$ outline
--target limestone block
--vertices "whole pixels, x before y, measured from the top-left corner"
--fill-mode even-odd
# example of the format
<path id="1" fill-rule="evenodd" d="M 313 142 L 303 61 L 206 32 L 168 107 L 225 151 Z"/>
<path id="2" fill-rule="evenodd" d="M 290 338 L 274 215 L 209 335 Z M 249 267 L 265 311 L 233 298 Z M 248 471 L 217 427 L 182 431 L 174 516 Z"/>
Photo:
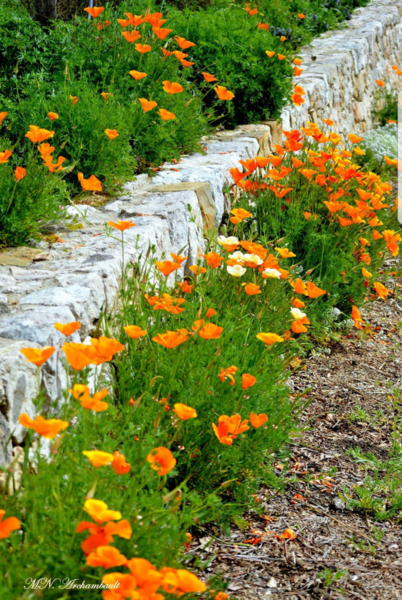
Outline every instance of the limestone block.
<path id="1" fill-rule="evenodd" d="M 11 443 L 5 445 L 8 439 L 13 438 L 18 444 L 24 439 L 26 431 L 19 423 L 18 419 L 21 412 L 25 412 L 32 418 L 35 414 L 35 407 L 33 401 L 39 390 L 37 372 L 37 367 L 27 362 L 24 356 L 20 353 L 20 349 L 29 346 L 39 347 L 31 342 L 0 339 L 0 465 L 4 465 L 11 460 Z"/>
<path id="2" fill-rule="evenodd" d="M 201 182 L 182 182 L 180 183 L 162 186 L 155 186 L 151 189 L 155 192 L 166 193 L 185 191 L 193 191 L 196 193 L 202 216 L 204 232 L 216 227 L 216 207 L 213 200 L 210 184 Z"/>

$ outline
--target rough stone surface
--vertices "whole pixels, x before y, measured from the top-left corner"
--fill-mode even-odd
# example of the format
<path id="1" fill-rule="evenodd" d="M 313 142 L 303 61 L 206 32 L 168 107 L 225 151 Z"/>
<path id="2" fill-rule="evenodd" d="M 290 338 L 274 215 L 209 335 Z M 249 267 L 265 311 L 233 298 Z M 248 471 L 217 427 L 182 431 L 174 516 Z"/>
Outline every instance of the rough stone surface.
<path id="1" fill-rule="evenodd" d="M 286 108 L 281 115 L 284 130 L 297 129 L 308 121 L 318 122 L 323 118 L 330 118 L 336 122 L 338 131 L 345 136 L 350 132 L 365 132 L 374 126 L 372 113 L 374 93 L 378 88 L 376 79 L 385 80 L 388 89 L 402 89 L 402 79 L 391 70 L 393 65 L 400 67 L 402 63 L 402 0 L 374 0 L 367 6 L 355 11 L 353 17 L 345 28 L 323 34 L 301 52 L 303 73 L 294 80 L 306 90 L 306 102 L 300 107 L 293 106 Z"/>

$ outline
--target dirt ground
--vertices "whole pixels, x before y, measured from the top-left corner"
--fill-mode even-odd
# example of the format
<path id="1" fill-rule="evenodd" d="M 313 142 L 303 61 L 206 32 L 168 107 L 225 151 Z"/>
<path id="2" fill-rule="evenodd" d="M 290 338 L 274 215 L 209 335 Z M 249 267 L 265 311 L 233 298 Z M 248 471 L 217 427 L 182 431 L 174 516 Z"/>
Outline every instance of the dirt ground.
<path id="1" fill-rule="evenodd" d="M 362 315 L 371 328 L 371 335 L 364 335 L 356 330 L 329 346 L 325 352 L 309 357 L 290 379 L 295 393 L 308 389 L 312 402 L 300 419 L 306 431 L 289 446 L 292 454 L 287 465 L 277 464 L 276 473 L 284 474 L 285 492 L 262 488 L 256 499 L 264 510 L 260 517 L 253 510 L 245 516 L 245 528 L 233 528 L 228 537 L 215 528 L 205 530 L 191 545 L 190 553 L 212 561 L 203 574 L 221 573 L 230 583 L 227 591 L 232 599 L 242 600 L 283 599 L 332 599 L 389 600 L 402 597 L 402 500 L 398 511 L 386 520 L 376 521 L 369 506 L 371 500 L 377 500 L 386 510 L 390 508 L 389 492 L 378 487 L 373 492 L 366 486 L 365 477 L 374 473 L 351 457 L 346 451 L 359 447 L 365 454 L 370 453 L 383 462 L 389 458 L 393 432 L 402 427 L 402 415 L 397 406 L 398 391 L 402 391 L 402 301 L 397 278 L 386 283 L 389 288 L 395 287 L 397 293 L 385 301 L 376 300 L 368 304 Z M 361 485 L 367 490 L 366 504 L 353 504 L 358 498 L 356 491 Z M 286 529 L 291 529 L 296 535 L 295 539 L 279 539 Z M 400 267 L 402 262 L 389 261 L 388 268 Z"/>

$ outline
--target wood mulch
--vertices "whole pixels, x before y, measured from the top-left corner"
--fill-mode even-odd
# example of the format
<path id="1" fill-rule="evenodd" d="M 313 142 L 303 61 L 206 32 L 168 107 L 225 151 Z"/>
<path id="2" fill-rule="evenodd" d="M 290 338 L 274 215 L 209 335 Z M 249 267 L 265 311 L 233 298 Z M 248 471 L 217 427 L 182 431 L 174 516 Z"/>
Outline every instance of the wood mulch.
<path id="1" fill-rule="evenodd" d="M 402 597 L 402 542 L 401 519 L 376 522 L 371 512 L 349 508 L 345 498 L 356 498 L 355 487 L 363 485 L 366 474 L 358 463 L 345 453 L 348 449 L 360 447 L 364 453 L 370 452 L 383 461 L 387 459 L 391 441 L 391 429 L 395 418 L 401 420 L 390 399 L 402 389 L 402 299 L 396 277 L 392 283 L 388 279 L 387 286 L 396 288 L 397 294 L 385 300 L 373 300 L 361 314 L 373 330 L 369 336 L 355 330 L 319 354 L 309 357 L 290 379 L 295 393 L 311 388 L 308 396 L 313 400 L 299 421 L 305 430 L 290 446 L 291 455 L 285 467 L 277 465 L 277 474 L 284 476 L 285 492 L 262 488 L 256 499 L 264 510 L 260 517 L 254 510 L 245 515 L 245 527 L 232 529 L 229 536 L 214 527 L 206 528 L 193 541 L 189 553 L 211 562 L 202 575 L 222 574 L 229 583 L 227 592 L 231 599 L 243 600 L 284 599 L 329 599 L 389 600 Z M 278 538 L 288 528 L 296 533 L 296 539 L 284 541 Z M 361 407 L 373 418 L 360 420 L 356 416 L 356 407 Z M 388 267 L 402 267 L 401 261 L 389 261 Z M 318 577 L 325 571 L 327 579 Z"/>

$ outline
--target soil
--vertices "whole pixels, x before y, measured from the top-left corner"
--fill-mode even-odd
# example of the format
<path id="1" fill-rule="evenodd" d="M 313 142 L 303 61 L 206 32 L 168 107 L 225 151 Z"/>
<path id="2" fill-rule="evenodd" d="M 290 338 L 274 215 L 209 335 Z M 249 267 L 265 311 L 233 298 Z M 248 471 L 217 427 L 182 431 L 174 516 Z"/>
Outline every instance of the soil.
<path id="1" fill-rule="evenodd" d="M 285 491 L 262 488 L 255 499 L 263 509 L 262 516 L 253 511 L 245 515 L 244 528 L 233 528 L 228 536 L 214 527 L 204 530 L 192 543 L 189 553 L 211 562 L 202 575 L 222 574 L 229 583 L 227 591 L 231 599 L 243 600 L 282 599 L 334 599 L 389 600 L 402 597 L 402 511 L 385 521 L 376 521 L 372 511 L 351 505 L 350 501 L 357 500 L 356 486 L 362 486 L 368 473 L 348 454 L 348 450 L 358 448 L 384 461 L 389 457 L 392 429 L 396 419 L 401 423 L 401 413 L 397 414 L 393 400 L 402 389 L 402 301 L 397 278 L 387 281 L 387 288 L 394 288 L 396 293 L 385 300 L 375 299 L 361 312 L 365 322 L 371 326 L 371 334 L 355 330 L 303 362 L 302 367 L 291 376 L 291 384 L 295 393 L 310 388 L 311 403 L 300 418 L 301 434 L 290 446 L 291 456 L 287 463 L 276 465 L 276 472 L 284 477 Z M 278 539 L 287 528 L 296 534 L 295 540 Z M 402 261 L 391 260 L 388 267 L 401 269 Z M 362 407 L 370 417 L 360 417 L 356 407 Z"/>

